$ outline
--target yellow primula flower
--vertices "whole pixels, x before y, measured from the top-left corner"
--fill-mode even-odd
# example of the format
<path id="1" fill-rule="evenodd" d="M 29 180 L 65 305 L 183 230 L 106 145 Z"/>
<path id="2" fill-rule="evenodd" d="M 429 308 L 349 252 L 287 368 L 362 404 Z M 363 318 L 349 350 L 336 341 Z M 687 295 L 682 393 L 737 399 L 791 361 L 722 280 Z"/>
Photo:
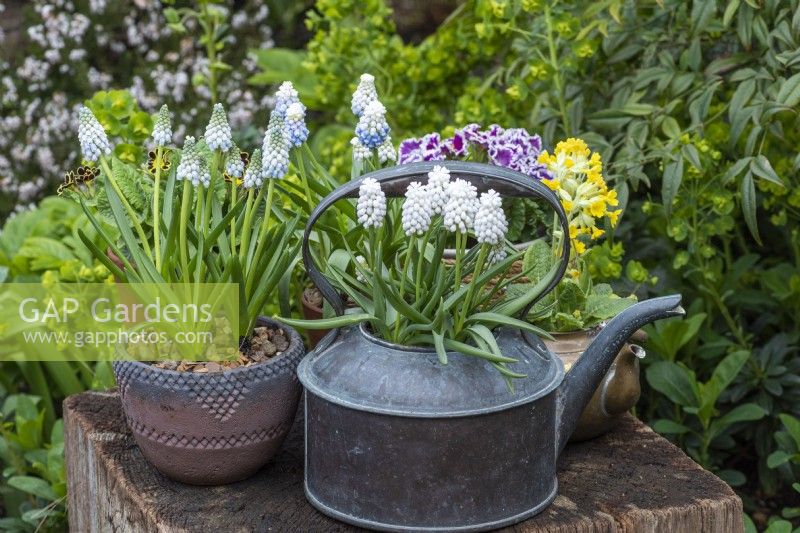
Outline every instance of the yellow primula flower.
<path id="1" fill-rule="evenodd" d="M 591 236 L 594 240 L 600 237 L 604 234 L 604 230 L 601 229 L 593 226 Z"/>
<path id="2" fill-rule="evenodd" d="M 609 220 L 612 227 L 617 225 L 618 220 L 619 216 L 623 210 L 619 209 L 614 211 L 609 211 L 607 214 Z"/>

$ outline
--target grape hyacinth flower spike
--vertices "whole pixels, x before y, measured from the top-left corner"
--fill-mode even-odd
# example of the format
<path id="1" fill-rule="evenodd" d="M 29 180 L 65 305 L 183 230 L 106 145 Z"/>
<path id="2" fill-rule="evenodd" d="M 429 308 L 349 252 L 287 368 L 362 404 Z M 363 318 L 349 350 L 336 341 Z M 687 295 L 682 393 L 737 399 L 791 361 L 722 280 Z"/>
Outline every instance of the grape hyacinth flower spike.
<path id="1" fill-rule="evenodd" d="M 295 147 L 300 146 L 306 141 L 309 135 L 309 131 L 305 122 L 306 108 L 300 101 L 290 104 L 286 110 L 286 116 L 285 123 L 286 135 L 290 144 Z"/>
<path id="2" fill-rule="evenodd" d="M 158 146 L 166 146 L 172 142 L 173 131 L 172 133 L 171 120 L 172 114 L 169 110 L 166 104 L 161 106 L 161 107 L 156 118 L 152 135 L 154 143 Z"/>
<path id="3" fill-rule="evenodd" d="M 85 106 L 80 109 L 79 114 L 78 135 L 83 157 L 88 161 L 96 162 L 102 155 L 110 155 L 112 150 L 107 136 L 102 126 L 91 111 Z"/>
<path id="4" fill-rule="evenodd" d="M 433 214 L 442 214 L 445 205 L 448 199 L 448 188 L 450 181 L 450 174 L 448 169 L 444 166 L 436 165 L 428 174 L 428 182 L 425 188 L 428 195 L 431 206 L 431 210 Z"/>
<path id="5" fill-rule="evenodd" d="M 274 112 L 283 117 L 285 116 L 289 107 L 293 104 L 299 102 L 299 94 L 290 81 L 284 81 L 276 92 L 275 95 L 275 105 Z"/>
<path id="6" fill-rule="evenodd" d="M 390 128 L 386 120 L 386 109 L 379 101 L 373 101 L 367 105 L 357 124 L 355 132 L 361 144 L 370 149 L 375 149 L 382 145 L 389 136 Z"/>
<path id="7" fill-rule="evenodd" d="M 425 188 L 418 182 L 411 182 L 408 187 L 405 194 L 406 199 L 403 204 L 402 211 L 402 224 L 405 234 L 408 236 L 417 235 L 415 236 L 423 235 L 430 227 L 432 215 L 429 197 Z"/>
<path id="8" fill-rule="evenodd" d="M 379 160 L 382 164 L 388 161 L 396 161 L 397 155 L 391 140 L 391 137 L 387 136 L 386 140 L 378 147 L 377 152 Z"/>
<path id="9" fill-rule="evenodd" d="M 505 238 L 508 226 L 506 217 L 502 207 L 502 200 L 498 193 L 492 189 L 481 195 L 478 209 L 475 215 L 474 225 L 475 235 L 478 242 L 484 244 L 488 244 L 494 246 L 501 244 Z"/>
<path id="10" fill-rule="evenodd" d="M 353 150 L 353 159 L 357 161 L 362 161 L 367 159 L 372 156 L 372 151 L 368 148 L 362 145 L 358 137 L 353 137 L 350 142 Z"/>
<path id="11" fill-rule="evenodd" d="M 378 101 L 378 97 L 374 81 L 376 80 L 372 75 L 365 73 L 361 75 L 359 84 L 351 99 L 351 110 L 358 118 L 362 115 L 367 105 L 374 101 Z"/>
<path id="12" fill-rule="evenodd" d="M 473 226 L 476 212 L 478 208 L 477 191 L 474 185 L 462 179 L 458 179 L 448 185 L 448 200 L 443 209 L 444 227 L 451 232 L 467 233 Z"/>
<path id="13" fill-rule="evenodd" d="M 181 159 L 176 172 L 176 179 L 189 181 L 195 186 L 202 185 L 208 187 L 210 184 L 210 173 L 207 162 L 198 149 L 195 138 L 191 136 L 187 136 L 185 141 Z"/>
<path id="14" fill-rule="evenodd" d="M 365 178 L 359 189 L 359 196 L 357 204 L 357 211 L 358 221 L 365 229 L 374 228 L 380 228 L 383 224 L 383 220 L 386 214 L 386 197 L 379 184 L 374 178 Z"/>
<path id="15" fill-rule="evenodd" d="M 233 144 L 231 130 L 222 104 L 216 103 L 213 108 L 212 116 L 205 131 L 205 140 L 208 147 L 212 150 L 218 150 L 226 152 L 231 148 Z"/>
<path id="16" fill-rule="evenodd" d="M 271 113 L 269 124 L 263 141 L 262 158 L 262 174 L 264 178 L 282 179 L 288 171 L 289 159 L 289 145 L 285 130 L 285 122 L 283 116 L 279 114 L 277 108 Z"/>
<path id="17" fill-rule="evenodd" d="M 243 186 L 248 189 L 251 189 L 259 187 L 263 184 L 262 163 L 262 154 L 261 149 L 255 149 L 252 154 L 248 165 L 243 177 Z"/>
<path id="18" fill-rule="evenodd" d="M 244 162 L 242 158 L 240 149 L 234 144 L 228 152 L 226 157 L 225 168 L 225 173 L 233 179 L 241 178 L 244 172 Z"/>

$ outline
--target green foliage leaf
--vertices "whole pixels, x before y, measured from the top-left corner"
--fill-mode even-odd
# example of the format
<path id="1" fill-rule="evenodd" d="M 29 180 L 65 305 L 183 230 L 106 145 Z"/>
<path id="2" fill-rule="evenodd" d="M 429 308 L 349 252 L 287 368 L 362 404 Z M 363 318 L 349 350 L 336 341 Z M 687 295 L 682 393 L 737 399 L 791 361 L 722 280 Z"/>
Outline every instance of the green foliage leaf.
<path id="1" fill-rule="evenodd" d="M 667 361 L 661 361 L 650 365 L 647 369 L 646 374 L 648 383 L 655 389 L 664 394 L 677 404 L 683 406 L 695 406 L 699 405 L 699 399 L 697 389 L 697 382 L 693 372 L 678 364 Z"/>
<path id="2" fill-rule="evenodd" d="M 24 492 L 30 494 L 48 501 L 53 501 L 57 499 L 56 495 L 53 491 L 49 483 L 40 478 L 29 476 L 14 476 L 8 479 L 8 485 Z"/>

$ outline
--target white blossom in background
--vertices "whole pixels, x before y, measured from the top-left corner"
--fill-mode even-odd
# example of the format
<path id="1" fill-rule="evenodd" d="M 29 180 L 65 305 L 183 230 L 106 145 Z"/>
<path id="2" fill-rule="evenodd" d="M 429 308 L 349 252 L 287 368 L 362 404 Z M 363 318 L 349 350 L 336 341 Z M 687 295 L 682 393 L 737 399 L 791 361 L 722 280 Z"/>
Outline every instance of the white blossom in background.
<path id="1" fill-rule="evenodd" d="M 282 179 L 288 171 L 289 159 L 289 144 L 285 132 L 285 123 L 283 118 L 275 109 L 271 114 L 269 124 L 263 141 L 262 150 L 262 174 L 264 178 Z"/>
<path id="2" fill-rule="evenodd" d="M 172 115 L 166 104 L 161 106 L 155 122 L 152 136 L 156 146 L 166 146 L 172 143 L 172 135 L 171 119 Z"/>
<path id="3" fill-rule="evenodd" d="M 233 146 L 231 129 L 228 123 L 224 108 L 221 103 L 216 103 L 213 108 L 212 115 L 205 131 L 205 140 L 208 147 L 212 150 L 218 150 L 226 152 Z"/>
<path id="4" fill-rule="evenodd" d="M 448 185 L 448 199 L 443 210 L 443 223 L 445 228 L 451 232 L 456 232 L 465 233 L 473 227 L 475 217 L 478 207 L 477 190 L 473 185 L 462 179 L 457 179 Z"/>
<path id="5" fill-rule="evenodd" d="M 385 142 L 389 135 L 390 128 L 386 120 L 386 108 L 377 100 L 368 104 L 365 108 L 363 113 L 360 117 L 355 130 L 356 135 L 359 139 L 362 145 L 371 149 L 377 148 Z"/>
<path id="6" fill-rule="evenodd" d="M 286 119 L 285 123 L 286 133 L 289 143 L 294 146 L 300 146 L 308 139 L 309 131 L 305 123 L 306 109 L 302 103 L 298 101 L 289 105 L 286 110 Z"/>
<path id="7" fill-rule="evenodd" d="M 183 150 L 181 155 L 181 159 L 176 172 L 176 179 L 189 181 L 195 186 L 202 185 L 208 187 L 210 184 L 210 171 L 206 160 L 198 149 L 195 138 L 191 136 L 187 136 L 185 141 Z"/>
<path id="8" fill-rule="evenodd" d="M 428 182 L 426 186 L 426 190 L 428 194 L 433 214 L 442 214 L 443 210 L 448 198 L 448 189 L 450 182 L 450 171 L 445 167 L 437 164 L 428 174 Z"/>
<path id="9" fill-rule="evenodd" d="M 388 161 L 396 161 L 397 157 L 397 154 L 391 141 L 391 137 L 387 137 L 385 141 L 378 147 L 377 152 L 379 160 L 382 164 Z"/>
<path id="10" fill-rule="evenodd" d="M 359 189 L 359 196 L 357 204 L 357 212 L 358 222 L 365 228 L 380 228 L 383 224 L 383 220 L 386 214 L 386 198 L 378 182 L 372 178 L 365 178 Z"/>
<path id="11" fill-rule="evenodd" d="M 262 164 L 262 153 L 260 149 L 255 149 L 252 154 L 247 168 L 244 174 L 243 181 L 243 186 L 248 189 L 260 187 L 263 183 Z"/>
<path id="12" fill-rule="evenodd" d="M 78 135 L 82 153 L 85 160 L 95 162 L 103 155 L 110 155 L 111 151 L 111 147 L 106 134 L 103 128 L 91 111 L 86 107 L 82 107 L 79 114 Z"/>
<path id="13" fill-rule="evenodd" d="M 360 117 L 367 105 L 374 101 L 378 101 L 378 97 L 374 81 L 376 80 L 372 75 L 365 73 L 361 75 L 359 84 L 351 99 L 351 110 L 356 116 Z"/>
<path id="14" fill-rule="evenodd" d="M 225 164 L 225 172 L 233 178 L 241 178 L 244 172 L 244 162 L 242 161 L 240 149 L 234 144 L 227 154 Z"/>
<path id="15" fill-rule="evenodd" d="M 275 94 L 275 105 L 274 112 L 278 113 L 279 115 L 284 116 L 289 106 L 299 101 L 299 94 L 291 82 L 285 80 L 279 87 Z"/>
<path id="16" fill-rule="evenodd" d="M 478 242 L 488 244 L 495 246 L 503 242 L 508 228 L 506 216 L 502 207 L 502 200 L 499 194 L 495 190 L 490 190 L 480 196 L 479 205 L 478 209 L 475 215 L 474 226 L 475 235 Z"/>
<path id="17" fill-rule="evenodd" d="M 432 215 L 430 202 L 426 189 L 418 182 L 411 182 L 408 187 L 405 194 L 406 199 L 403 204 L 402 211 L 402 224 L 404 231 L 407 236 L 418 235 L 424 234 L 430 226 Z"/>
<path id="18" fill-rule="evenodd" d="M 350 142 L 353 150 L 353 159 L 357 161 L 362 161 L 367 159 L 371 157 L 372 153 L 370 149 L 362 145 L 358 137 L 353 137 Z"/>

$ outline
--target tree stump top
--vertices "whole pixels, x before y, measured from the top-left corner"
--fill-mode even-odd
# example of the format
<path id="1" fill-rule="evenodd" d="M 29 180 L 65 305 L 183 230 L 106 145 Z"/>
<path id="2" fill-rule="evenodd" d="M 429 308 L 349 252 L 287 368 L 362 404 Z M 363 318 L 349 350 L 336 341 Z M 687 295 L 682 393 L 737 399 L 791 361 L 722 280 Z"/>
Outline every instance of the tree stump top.
<path id="1" fill-rule="evenodd" d="M 193 487 L 170 481 L 145 461 L 126 425 L 118 394 L 84 393 L 68 398 L 64 403 L 69 497 L 69 515 L 71 531 L 352 531 L 356 529 L 323 516 L 308 504 L 303 494 L 303 426 L 297 421 L 278 456 L 252 479 L 223 487 Z M 632 416 L 625 416 L 617 429 L 599 439 L 567 446 L 558 466 L 558 497 L 544 512 L 505 531 L 534 532 L 570 532 L 643 531 L 736 533 L 743 531 L 741 501 L 725 482 L 698 466 L 680 450 Z"/>

